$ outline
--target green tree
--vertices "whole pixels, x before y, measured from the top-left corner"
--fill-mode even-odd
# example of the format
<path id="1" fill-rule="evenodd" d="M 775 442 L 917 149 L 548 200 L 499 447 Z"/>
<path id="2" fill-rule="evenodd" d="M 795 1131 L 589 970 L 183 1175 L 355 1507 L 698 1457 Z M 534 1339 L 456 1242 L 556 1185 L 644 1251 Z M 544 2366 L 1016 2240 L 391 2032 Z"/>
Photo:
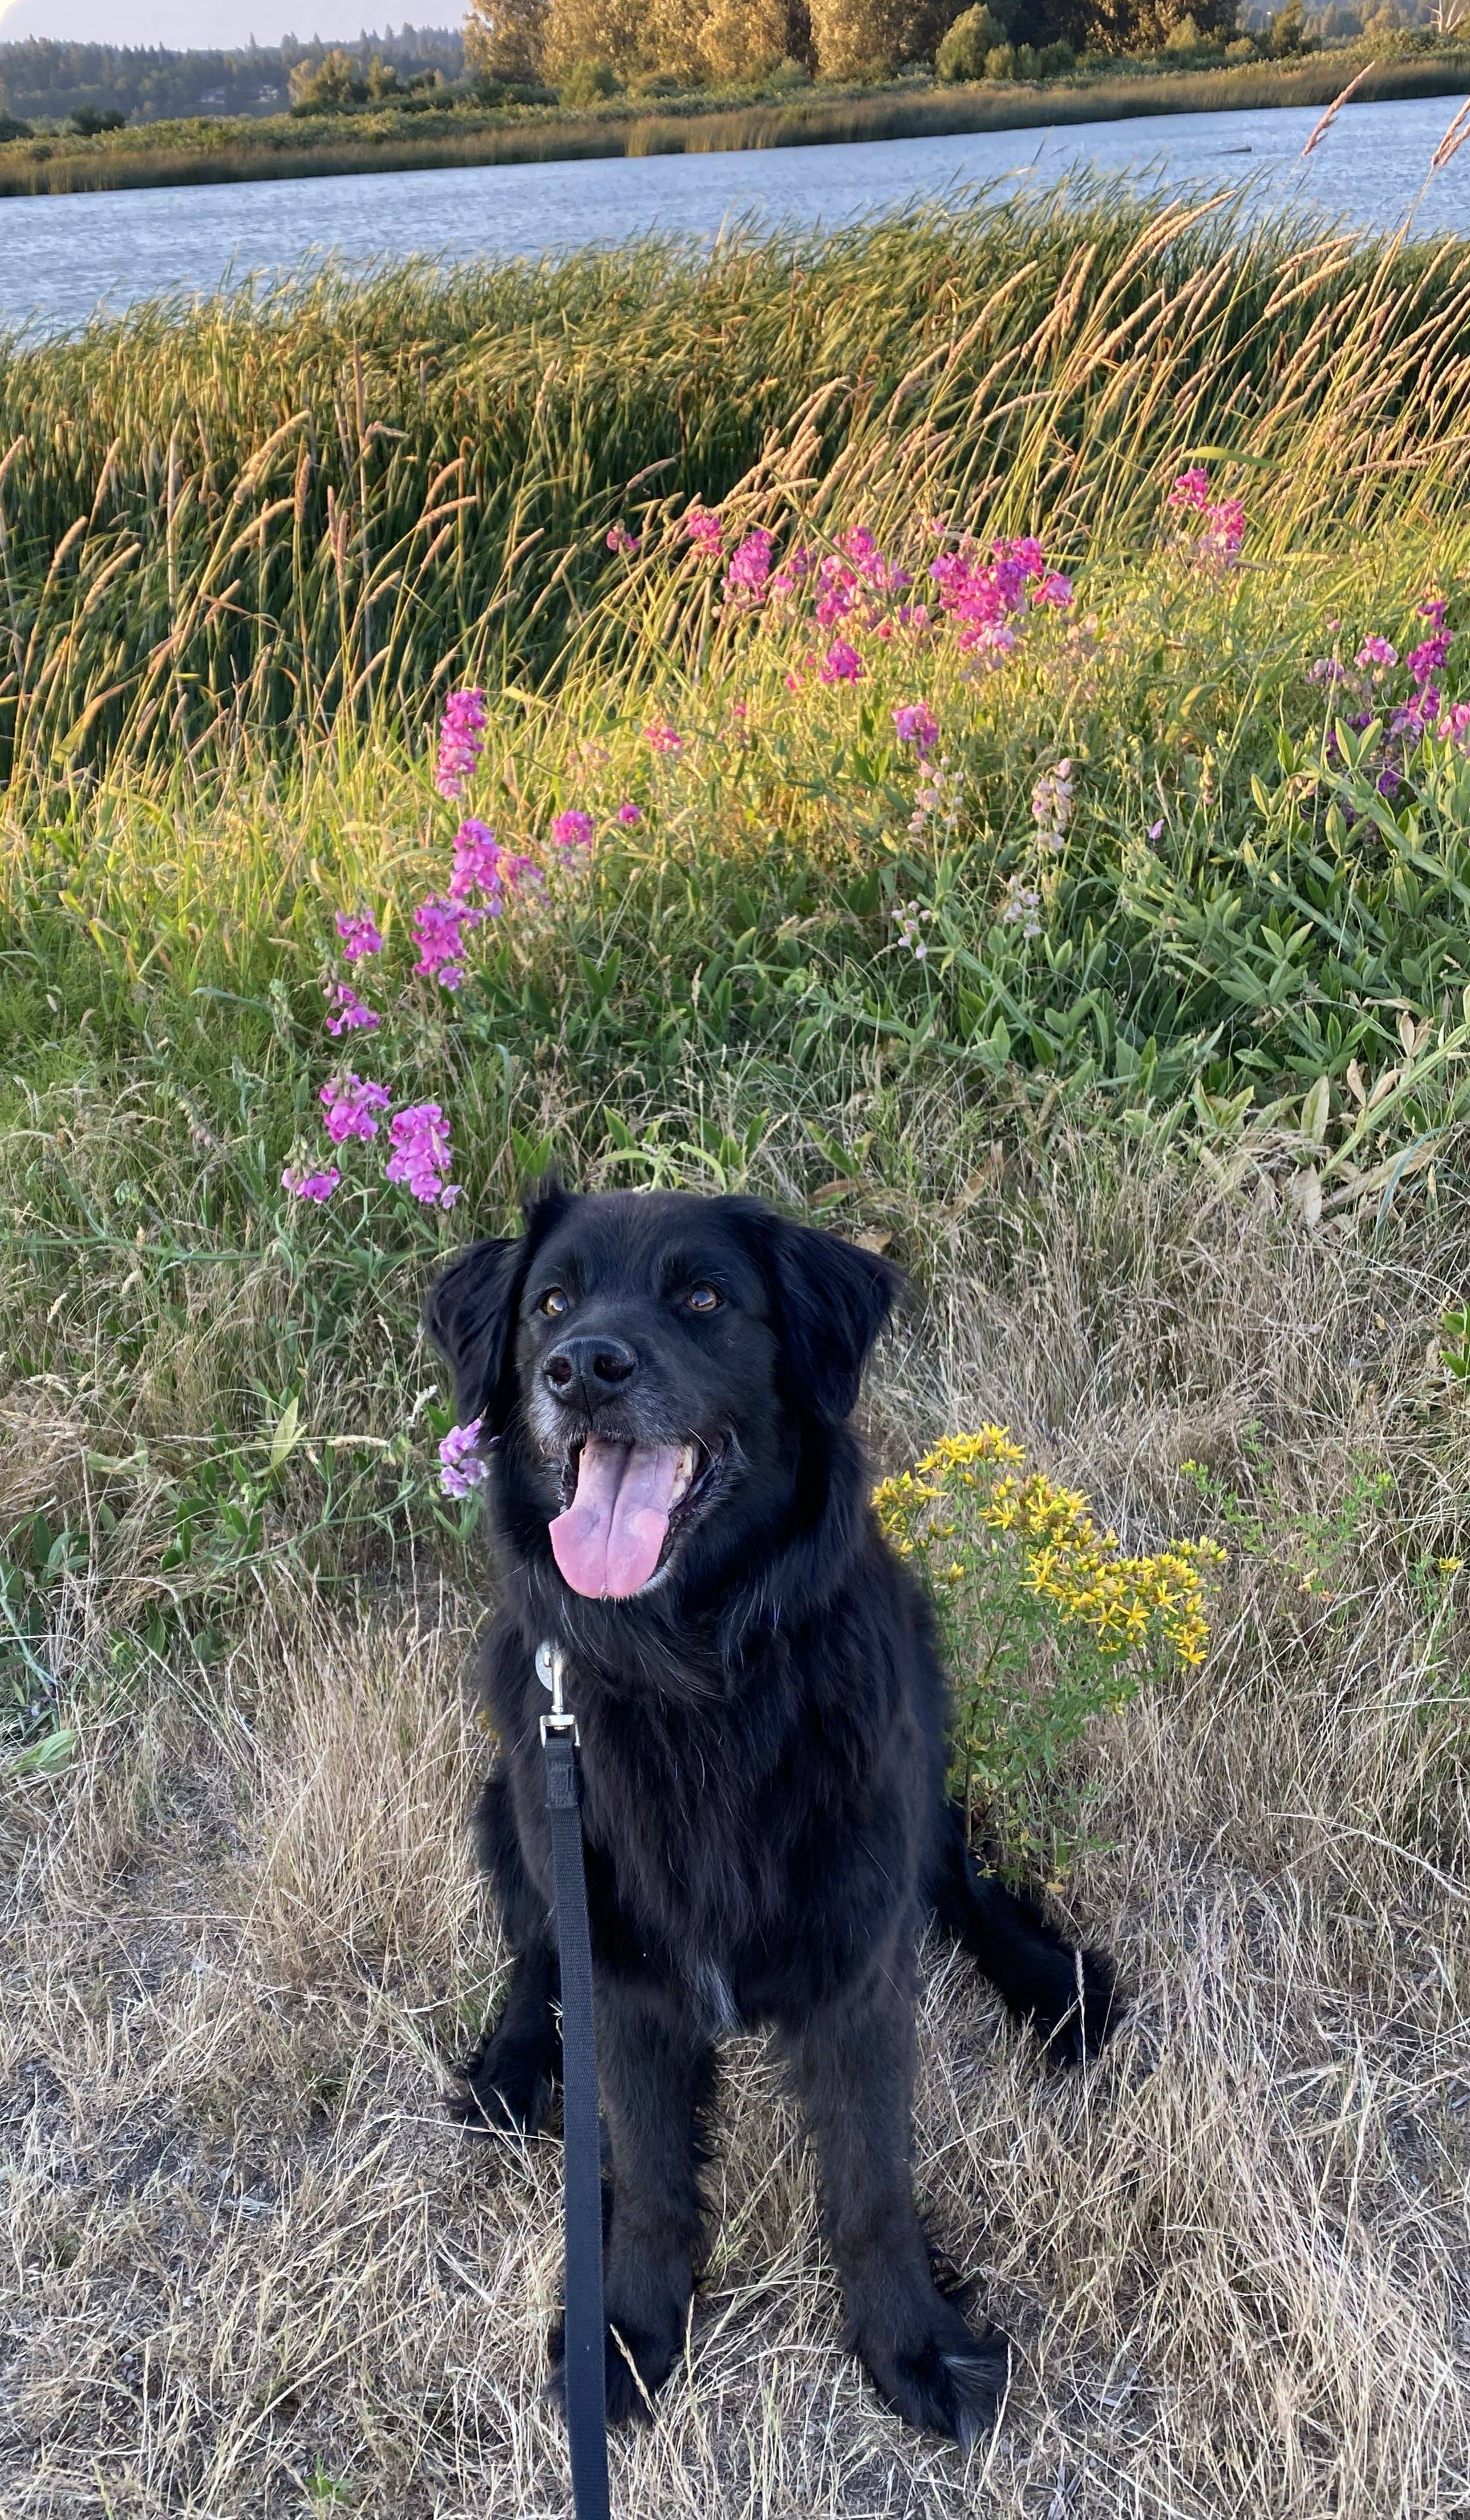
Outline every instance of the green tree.
<path id="1" fill-rule="evenodd" d="M 513 82 L 533 82 L 543 74 L 548 11 L 545 0 L 470 0 L 465 23 L 465 55 L 468 68 L 493 79 Z"/>
<path id="2" fill-rule="evenodd" d="M 725 84 L 768 75 L 789 52 L 789 23 L 783 0 L 713 0 L 699 34 L 699 54 L 712 78 Z"/>
<path id="3" fill-rule="evenodd" d="M 904 0 L 811 0 L 810 17 L 819 75 L 830 79 L 849 79 L 890 74 L 911 53 L 910 32 L 911 13 Z"/>
<path id="4" fill-rule="evenodd" d="M 1006 44 L 1008 38 L 1006 26 L 985 4 L 965 9 L 943 35 L 936 53 L 936 71 L 941 80 L 950 83 L 978 80 L 987 76 L 986 60 L 990 52 Z"/>

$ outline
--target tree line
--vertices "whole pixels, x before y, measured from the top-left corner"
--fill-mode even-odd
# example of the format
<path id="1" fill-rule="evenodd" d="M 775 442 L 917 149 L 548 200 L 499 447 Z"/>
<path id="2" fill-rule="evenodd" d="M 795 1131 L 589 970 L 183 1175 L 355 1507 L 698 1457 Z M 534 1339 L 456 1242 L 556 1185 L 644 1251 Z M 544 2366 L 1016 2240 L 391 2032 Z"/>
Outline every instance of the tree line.
<path id="1" fill-rule="evenodd" d="M 0 114 L 10 120 L 61 122 L 70 119 L 82 128 L 202 114 L 262 115 L 284 111 L 292 93 L 332 53 L 340 54 L 365 80 L 375 57 L 398 87 L 424 76 L 456 81 L 464 71 L 464 42 L 460 30 L 404 26 L 333 46 L 287 37 L 280 45 L 186 51 L 36 38 L 0 44 Z"/>

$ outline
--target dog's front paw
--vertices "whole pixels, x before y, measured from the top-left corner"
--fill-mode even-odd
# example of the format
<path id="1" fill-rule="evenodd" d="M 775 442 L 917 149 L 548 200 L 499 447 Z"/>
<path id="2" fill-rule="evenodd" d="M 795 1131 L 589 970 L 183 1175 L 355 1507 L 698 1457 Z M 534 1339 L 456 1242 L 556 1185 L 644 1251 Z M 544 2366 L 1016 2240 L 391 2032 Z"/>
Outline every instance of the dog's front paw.
<path id="1" fill-rule="evenodd" d="M 652 2419 L 651 2400 L 671 2370 L 683 2345 L 683 2326 L 667 2326 L 656 2329 L 611 2318 L 605 2332 L 605 2382 L 606 2415 L 609 2425 Z M 551 2366 L 546 2395 L 565 2411 L 564 2319 L 558 2317 L 549 2338 Z"/>
<path id="2" fill-rule="evenodd" d="M 1095 2055 L 1112 2033 L 1119 2011 L 1116 1965 L 1108 1954 L 1091 1947 L 1066 1952 L 1046 1998 L 1035 2004 L 1031 2018 L 1050 2062 L 1067 2068 Z"/>
<path id="3" fill-rule="evenodd" d="M 462 2089 L 448 2095 L 446 2105 L 449 2115 L 469 2133 L 530 2136 L 545 2126 L 556 2087 L 551 2055 L 545 2043 L 492 2038 L 484 2048 L 454 2070 Z"/>
<path id="4" fill-rule="evenodd" d="M 929 2302 L 895 2328 L 867 2323 L 854 2339 L 858 2353 L 885 2403 L 911 2426 L 954 2439 L 966 2451 L 996 2424 L 1008 2380 L 1010 2351 L 1007 2339 L 996 2328 L 972 2331 L 958 2309 L 935 2291 Z"/>

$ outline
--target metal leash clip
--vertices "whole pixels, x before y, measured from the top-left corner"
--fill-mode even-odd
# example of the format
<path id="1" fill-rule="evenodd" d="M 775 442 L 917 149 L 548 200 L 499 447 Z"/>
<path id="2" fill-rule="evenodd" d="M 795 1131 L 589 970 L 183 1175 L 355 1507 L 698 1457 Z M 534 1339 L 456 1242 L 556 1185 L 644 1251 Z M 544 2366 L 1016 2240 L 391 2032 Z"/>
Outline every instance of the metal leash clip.
<path id="1" fill-rule="evenodd" d="M 579 1737 L 574 1717 L 564 1703 L 563 1690 L 565 1656 L 559 1644 L 549 1640 L 543 1642 L 536 1650 L 535 1665 L 537 1676 L 552 1697 L 551 1710 L 541 1719 L 540 1735 L 544 1747 L 550 1732 L 569 1736 L 574 1746 L 579 1746 Z"/>

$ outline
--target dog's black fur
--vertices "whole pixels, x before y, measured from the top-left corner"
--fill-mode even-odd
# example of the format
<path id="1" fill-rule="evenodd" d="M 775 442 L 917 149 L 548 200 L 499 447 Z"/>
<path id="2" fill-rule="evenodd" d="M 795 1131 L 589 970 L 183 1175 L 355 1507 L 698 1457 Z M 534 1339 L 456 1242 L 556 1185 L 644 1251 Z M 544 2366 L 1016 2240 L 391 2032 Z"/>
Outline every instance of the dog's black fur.
<path id="1" fill-rule="evenodd" d="M 640 1193 L 575 1198 L 550 1183 L 527 1203 L 523 1238 L 481 1241 L 452 1265 L 431 1295 L 427 1327 L 453 1367 L 459 1414 L 491 1448 L 490 1514 L 504 1584 L 483 1665 L 501 1759 L 478 1807 L 482 1846 L 515 1964 L 500 2024 L 467 2067 L 462 2116 L 474 2125 L 532 2131 L 546 2121 L 559 2070 L 552 1879 L 538 1730 L 547 1700 L 532 1660 L 543 1638 L 562 1643 L 580 1737 L 601 2076 L 612 2168 L 605 2273 L 610 2414 L 636 2414 L 682 2351 L 700 2227 L 699 2124 L 714 2085 L 713 2041 L 732 2023 L 770 2025 L 785 2051 L 821 2156 L 826 2226 L 846 2295 L 852 2342 L 885 2400 L 911 2423 L 968 2440 L 995 2416 L 1008 2362 L 1003 2338 L 974 2329 L 937 2284 L 910 2184 L 916 1946 L 931 1912 L 1060 2059 L 1081 2058 L 1106 2035 L 1113 1972 L 1103 1956 L 1072 1950 L 1034 1907 L 977 1870 L 945 1791 L 947 1693 L 925 1599 L 876 1530 L 860 1445 L 848 1425 L 864 1364 L 902 1281 L 884 1259 L 744 1199 Z M 578 1444 L 592 1431 L 622 1441 L 698 1443 L 704 1468 L 652 1583 L 628 1599 L 590 1598 L 562 1581 L 548 1538 Z"/>

